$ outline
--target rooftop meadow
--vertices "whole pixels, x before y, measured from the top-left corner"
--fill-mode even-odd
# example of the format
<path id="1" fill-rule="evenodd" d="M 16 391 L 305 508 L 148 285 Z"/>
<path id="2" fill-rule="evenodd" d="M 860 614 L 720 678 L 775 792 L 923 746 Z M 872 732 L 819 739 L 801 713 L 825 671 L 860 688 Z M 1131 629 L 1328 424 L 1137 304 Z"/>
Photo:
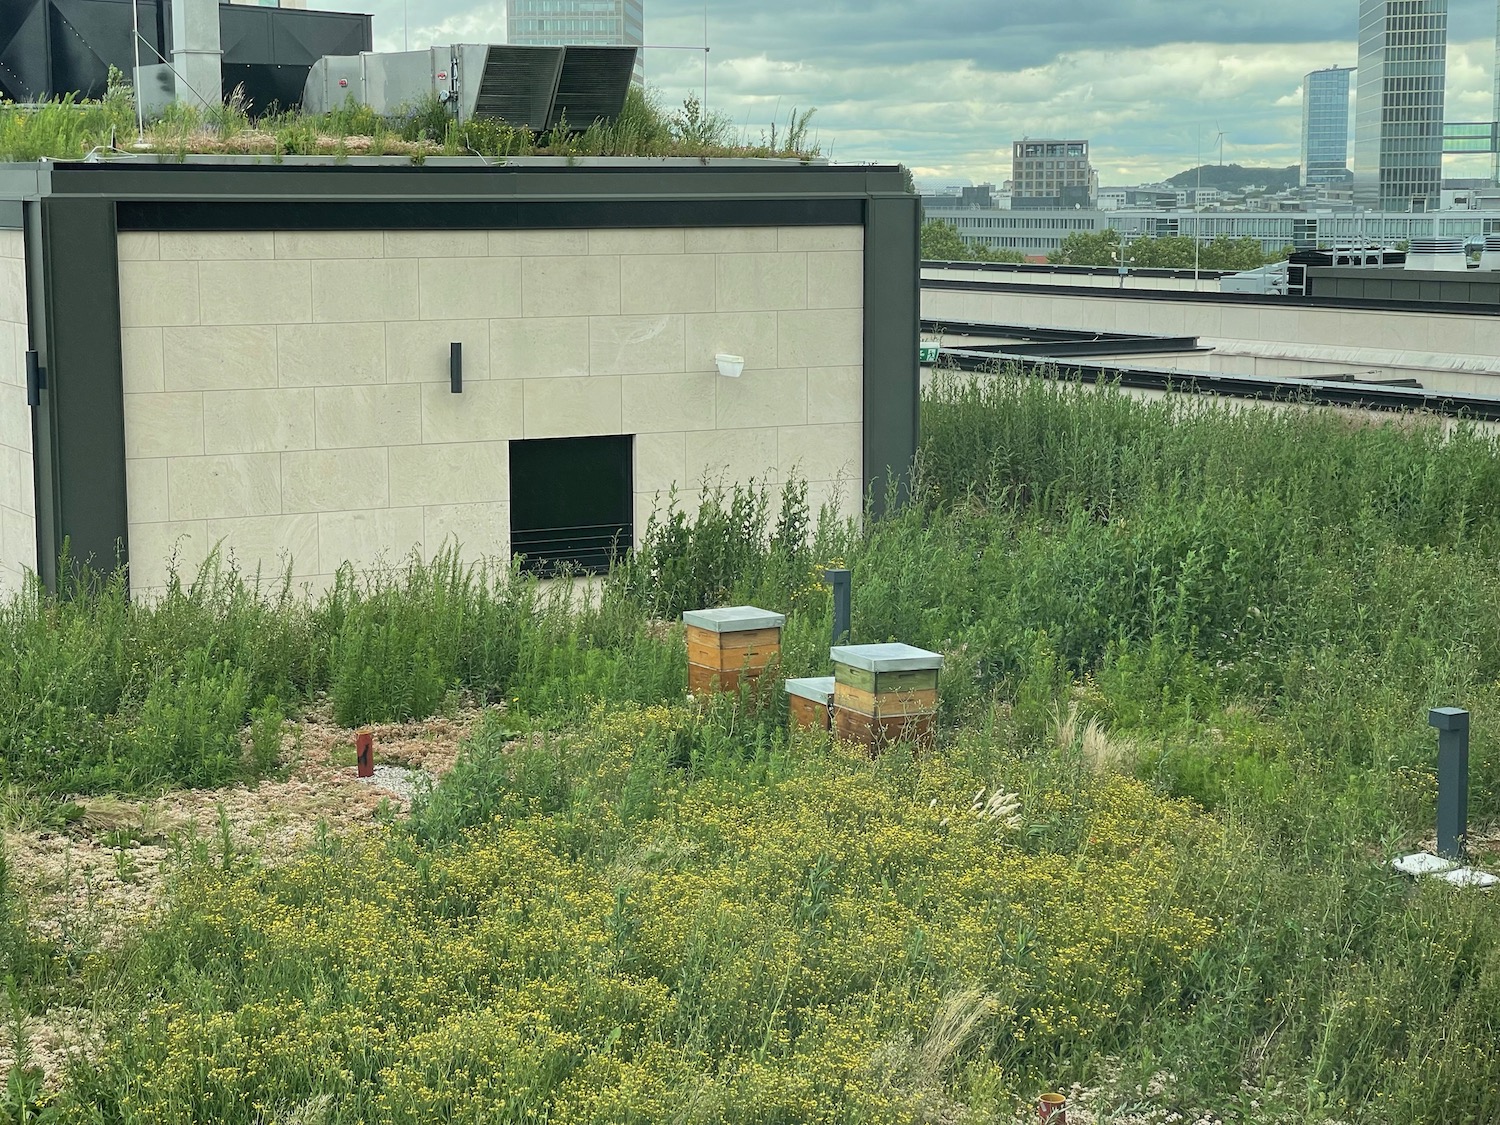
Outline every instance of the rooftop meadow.
<path id="1" fill-rule="evenodd" d="M 0 101 L 0 161 L 182 159 L 190 155 L 249 157 L 275 164 L 288 157 L 391 157 L 420 164 L 433 157 L 460 157 L 493 161 L 524 157 L 621 157 L 738 158 L 812 160 L 820 153 L 811 125 L 813 109 L 793 110 L 754 136 L 722 114 L 708 111 L 691 95 L 679 109 L 665 110 L 654 93 L 632 86 L 620 115 L 612 121 L 558 122 L 555 128 L 539 133 L 495 119 L 478 118 L 460 124 L 449 109 L 433 96 L 385 117 L 349 98 L 346 104 L 326 113 L 304 113 L 298 108 L 253 105 L 238 90 L 221 105 L 204 108 L 179 104 L 145 117 L 138 115 L 131 85 L 112 67 L 107 94 L 101 99 L 79 99 L 72 95 L 32 105 Z"/>
<path id="2" fill-rule="evenodd" d="M 411 808 L 275 860 L 210 836 L 182 842 L 164 899 L 125 934 L 106 938 L 41 929 L 19 872 L 0 862 L 0 1040 L 13 1062 L 0 1122 L 1008 1122 L 1034 1117 L 1039 1091 L 1070 1091 L 1074 1121 L 1488 1122 L 1500 1117 L 1500 903 L 1492 896 L 1398 879 L 1385 862 L 1429 837 L 1436 798 L 1428 707 L 1456 702 L 1474 712 L 1472 823 L 1480 856 L 1500 860 L 1500 450 L 1487 432 L 1438 420 L 1130 397 L 1119 390 L 1000 375 L 940 378 L 923 402 L 923 445 L 911 505 L 860 530 L 808 510 L 800 484 L 709 491 L 699 511 L 661 513 L 640 550 L 588 593 L 442 557 L 354 575 L 312 601 L 217 558 L 152 604 L 131 604 L 118 577 L 84 577 L 59 601 L 32 590 L 0 611 L 0 820 L 7 831 L 85 832 L 81 802 L 172 788 L 263 785 L 284 769 L 285 732 L 316 706 L 346 727 L 491 703 L 452 771 Z M 901 640 L 945 653 L 938 739 L 931 753 L 898 746 L 875 760 L 814 733 L 789 734 L 777 692 L 695 700 L 687 695 L 681 610 L 743 601 L 787 612 L 782 672 L 825 673 L 832 606 L 818 575 L 831 562 L 853 569 L 855 640 Z M 89 1028 L 89 1049 L 47 1073 L 29 1057 L 26 1028 L 61 1012 Z"/>

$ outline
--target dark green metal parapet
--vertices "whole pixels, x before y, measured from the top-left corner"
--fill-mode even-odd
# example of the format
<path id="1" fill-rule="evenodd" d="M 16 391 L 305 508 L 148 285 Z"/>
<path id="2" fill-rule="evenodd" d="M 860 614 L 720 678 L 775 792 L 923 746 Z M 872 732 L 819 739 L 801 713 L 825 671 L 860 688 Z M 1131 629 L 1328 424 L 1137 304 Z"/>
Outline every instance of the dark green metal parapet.
<path id="1" fill-rule="evenodd" d="M 493 165 L 481 161 L 433 162 L 421 167 L 400 163 L 260 163 L 189 157 L 182 163 L 114 161 L 97 164 L 46 162 L 0 169 L 0 225 L 22 225 L 26 236 L 31 343 L 47 376 L 33 420 L 37 468 L 38 553 L 44 582 L 57 589 L 57 561 L 66 541 L 73 560 L 106 569 L 129 560 L 117 236 L 120 230 L 223 230 L 514 229 L 862 225 L 865 233 L 864 386 L 864 485 L 878 514 L 903 496 L 918 437 L 919 201 L 907 191 L 904 170 L 894 166 L 849 167 L 761 161 L 687 162 L 604 160 L 574 166 L 546 161 Z"/>

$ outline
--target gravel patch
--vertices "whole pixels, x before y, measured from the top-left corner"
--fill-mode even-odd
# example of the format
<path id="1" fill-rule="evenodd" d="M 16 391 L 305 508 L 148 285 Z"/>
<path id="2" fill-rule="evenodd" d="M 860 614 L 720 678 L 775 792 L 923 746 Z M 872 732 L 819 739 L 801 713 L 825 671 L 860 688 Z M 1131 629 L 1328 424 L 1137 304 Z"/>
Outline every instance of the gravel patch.
<path id="1" fill-rule="evenodd" d="M 356 779 L 362 784 L 386 791 L 396 796 L 409 805 L 422 787 L 431 783 L 432 777 L 423 770 L 394 765 L 384 765 L 376 764 L 373 777 Z"/>

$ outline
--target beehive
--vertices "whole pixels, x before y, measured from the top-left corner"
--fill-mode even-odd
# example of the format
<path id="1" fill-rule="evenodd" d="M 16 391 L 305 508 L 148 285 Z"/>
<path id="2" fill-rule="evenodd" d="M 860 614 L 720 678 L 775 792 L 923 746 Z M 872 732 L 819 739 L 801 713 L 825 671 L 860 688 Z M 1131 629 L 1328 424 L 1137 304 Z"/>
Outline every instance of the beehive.
<path id="1" fill-rule="evenodd" d="M 835 688 L 834 676 L 786 680 L 785 687 L 788 697 L 788 708 L 791 725 L 795 728 L 828 731 L 831 727 L 831 703 Z"/>
<path id="2" fill-rule="evenodd" d="M 740 606 L 684 612 L 683 619 L 686 624 L 690 690 L 695 693 L 737 690 L 742 679 L 755 679 L 779 656 L 781 630 L 785 620 L 784 615 L 750 606 Z"/>
<path id="3" fill-rule="evenodd" d="M 839 738 L 867 745 L 873 750 L 902 739 L 925 743 L 931 740 L 937 704 L 938 676 L 943 656 L 900 643 L 892 644 L 837 646 L 830 651 L 835 671 L 833 727 Z"/>

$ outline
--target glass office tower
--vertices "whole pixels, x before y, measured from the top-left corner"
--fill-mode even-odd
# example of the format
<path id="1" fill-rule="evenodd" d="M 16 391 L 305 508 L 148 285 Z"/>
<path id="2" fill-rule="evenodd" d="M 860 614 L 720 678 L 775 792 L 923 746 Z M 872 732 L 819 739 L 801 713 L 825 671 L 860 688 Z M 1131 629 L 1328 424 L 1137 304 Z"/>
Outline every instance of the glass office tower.
<path id="1" fill-rule="evenodd" d="M 1354 69 L 1334 67 L 1309 73 L 1304 80 L 1304 102 L 1302 148 L 1302 187 L 1345 183 L 1350 177 L 1348 166 L 1350 76 Z"/>
<path id="2" fill-rule="evenodd" d="M 1500 4 L 1497 4 L 1496 56 L 1495 60 L 1496 68 L 1493 73 L 1494 101 L 1494 121 L 1500 124 Z M 1494 157 L 1493 170 L 1493 178 L 1500 186 L 1500 145 L 1497 145 Z"/>
<path id="3" fill-rule="evenodd" d="M 1360 0 L 1354 203 L 1359 207 L 1398 212 L 1437 209 L 1441 196 L 1444 100 L 1448 0 Z"/>
<path id="4" fill-rule="evenodd" d="M 586 45 L 622 45 L 643 46 L 643 0 L 508 0 L 506 7 L 506 42 L 512 45 L 533 46 Z M 633 81 L 639 86 L 645 82 L 642 53 L 638 52 Z"/>

